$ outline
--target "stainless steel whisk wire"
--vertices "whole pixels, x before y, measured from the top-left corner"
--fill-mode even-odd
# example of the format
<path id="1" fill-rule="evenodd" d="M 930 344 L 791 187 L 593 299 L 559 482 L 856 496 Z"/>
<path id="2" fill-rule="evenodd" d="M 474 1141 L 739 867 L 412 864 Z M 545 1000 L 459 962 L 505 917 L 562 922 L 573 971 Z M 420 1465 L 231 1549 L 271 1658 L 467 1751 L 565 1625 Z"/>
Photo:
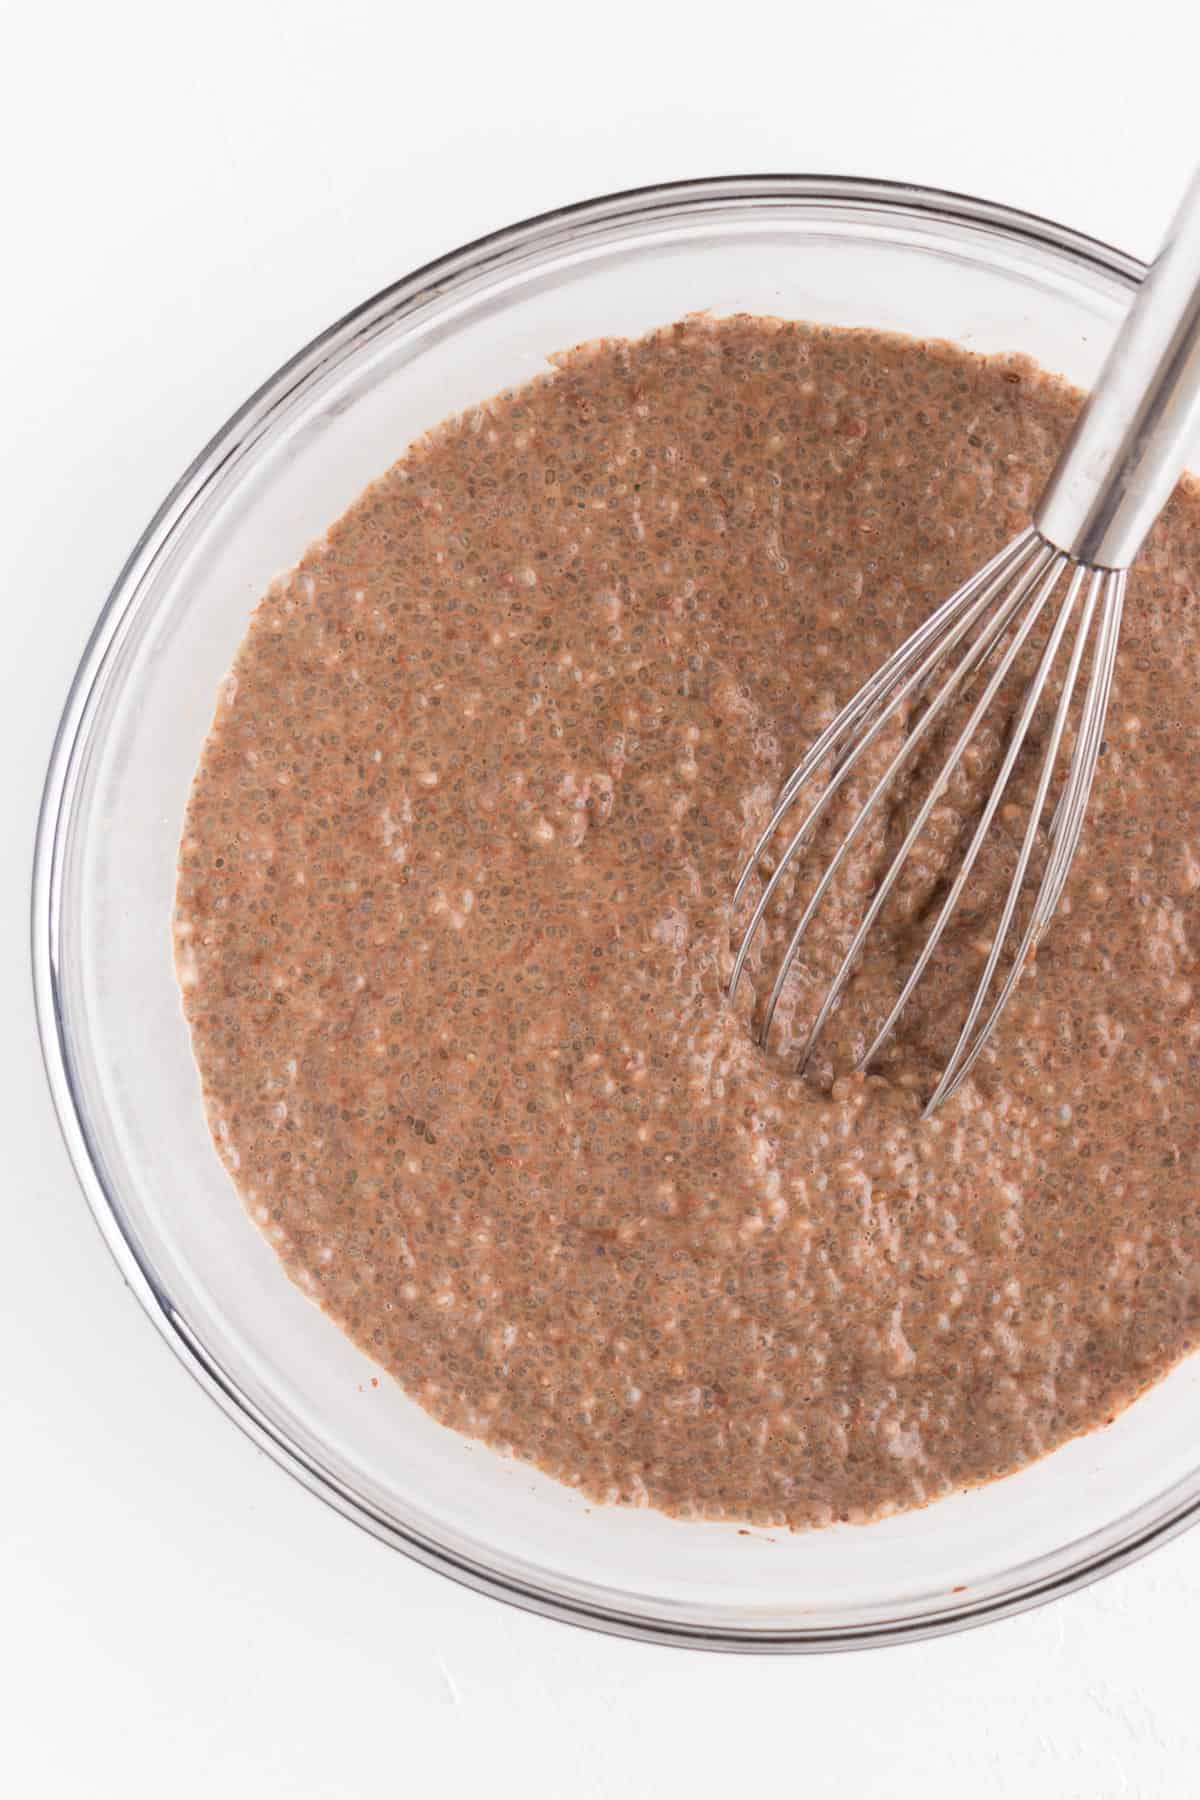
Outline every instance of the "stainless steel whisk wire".
<path id="1" fill-rule="evenodd" d="M 893 719 L 910 725 L 817 879 L 786 945 L 759 1019 L 758 1036 L 764 1044 L 814 918 L 872 819 L 938 726 L 949 727 L 951 705 L 986 680 L 859 920 L 808 1031 L 798 1066 L 804 1070 L 853 973 L 864 944 L 950 783 L 1043 619 L 1050 623 L 1012 719 L 1000 765 L 926 938 L 887 1016 L 856 1066 L 867 1068 L 888 1039 L 941 942 L 991 830 L 1057 666 L 1066 657 L 1030 805 L 998 920 L 960 1033 L 924 1110 L 928 1116 L 961 1086 L 979 1057 L 1059 905 L 1079 843 L 1103 741 L 1130 565 L 1181 474 L 1200 425 L 1200 176 L 1198 172 L 1139 291 L 1034 513 L 1033 522 L 949 597 L 899 646 L 820 734 L 786 782 L 735 886 L 734 916 L 785 820 L 795 809 L 801 816 L 757 895 L 734 956 L 728 992 L 735 993 L 770 905 L 832 805 Z M 1017 927 L 1018 908 L 1044 830 L 1046 856 L 1026 922 Z M 1075 737 L 1048 826 L 1042 824 L 1072 715 Z M 1008 943 L 1021 932 L 994 999 L 987 1005 Z M 802 795 L 824 778 L 802 811 Z"/>

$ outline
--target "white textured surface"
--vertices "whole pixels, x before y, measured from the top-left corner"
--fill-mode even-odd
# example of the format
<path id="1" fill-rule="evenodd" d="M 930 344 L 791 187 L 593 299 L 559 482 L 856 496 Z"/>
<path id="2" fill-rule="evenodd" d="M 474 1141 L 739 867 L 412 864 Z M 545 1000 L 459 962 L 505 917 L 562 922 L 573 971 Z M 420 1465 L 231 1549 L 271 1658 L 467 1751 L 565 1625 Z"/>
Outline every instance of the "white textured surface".
<path id="1" fill-rule="evenodd" d="M 57 711 L 87 628 L 130 543 L 181 467 L 246 392 L 327 320 L 407 268 L 501 223 L 580 196 L 655 179 L 760 168 L 836 170 L 922 179 L 1026 206 L 1149 253 L 1191 157 L 1200 15 L 1174 0 L 916 0 L 689 12 L 671 0 L 619 0 L 586 10 L 527 0 L 471 12 L 372 0 L 215 0 L 207 6 L 0 0 L 7 91 L 0 118 L 8 270 L 0 297 L 6 654 L 0 656 L 4 856 L 0 882 L 0 1043 L 5 1089 L 5 1296 L 0 1308 L 5 1480 L 0 1484 L 0 1737 L 4 1791 L 28 1800 L 151 1796 L 363 1796 L 485 1793 L 591 1799 L 774 1788 L 817 1796 L 1169 1796 L 1193 1794 L 1200 1741 L 1192 1648 L 1200 1599 L 1200 1533 L 1177 1541 L 1134 1569 L 1040 1613 L 928 1646 L 798 1662 L 694 1656 L 609 1641 L 517 1614 L 417 1569 L 332 1516 L 254 1450 L 191 1385 L 123 1289 L 86 1215 L 55 1133 L 34 1044 L 26 955 L 26 887 L 36 794 Z"/>

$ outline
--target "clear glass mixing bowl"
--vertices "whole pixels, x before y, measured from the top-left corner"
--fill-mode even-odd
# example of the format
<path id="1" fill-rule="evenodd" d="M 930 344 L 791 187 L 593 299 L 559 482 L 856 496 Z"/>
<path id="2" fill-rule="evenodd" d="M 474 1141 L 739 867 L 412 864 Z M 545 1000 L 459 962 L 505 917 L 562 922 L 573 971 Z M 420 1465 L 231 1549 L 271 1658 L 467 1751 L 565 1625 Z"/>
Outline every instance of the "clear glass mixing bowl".
<path id="1" fill-rule="evenodd" d="M 36 858 L 32 942 L 47 1073 L 79 1178 L 124 1276 L 186 1366 L 252 1438 L 323 1498 L 384 1540 L 461 1581 L 560 1618 L 679 1645 L 791 1651 L 890 1642 L 982 1621 L 1039 1602 L 1126 1561 L 1191 1520 L 1200 1501 L 1200 1356 L 1185 1363 L 1113 1424 L 1007 1480 L 886 1522 L 791 1535 L 600 1506 L 435 1424 L 389 1380 L 371 1388 L 372 1366 L 288 1280 L 243 1209 L 210 1144 L 173 973 L 169 921 L 182 808 L 219 687 L 259 593 L 415 436 L 448 414 L 542 369 L 547 353 L 602 334 L 637 334 L 692 310 L 754 311 L 947 338 L 977 350 L 1021 350 L 1085 387 L 1094 376 L 1142 265 L 1057 225 L 958 196 L 881 183 L 777 175 L 696 182 L 591 201 L 501 232 L 420 270 L 360 307 L 283 367 L 225 426 L 176 486 L 134 550 L 99 618 L 66 705 L 46 785 Z"/>

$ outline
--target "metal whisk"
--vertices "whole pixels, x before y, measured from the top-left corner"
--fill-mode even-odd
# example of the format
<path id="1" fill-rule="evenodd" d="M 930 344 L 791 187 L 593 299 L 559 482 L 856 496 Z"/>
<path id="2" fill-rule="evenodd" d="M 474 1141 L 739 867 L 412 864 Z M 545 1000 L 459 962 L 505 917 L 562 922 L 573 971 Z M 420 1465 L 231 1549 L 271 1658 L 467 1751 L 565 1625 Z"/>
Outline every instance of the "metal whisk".
<path id="1" fill-rule="evenodd" d="M 924 1111 L 927 1117 L 958 1088 L 982 1051 L 1060 900 L 1078 844 L 1100 752 L 1117 648 L 1128 569 L 1183 470 L 1200 421 L 1200 178 L 1198 171 L 1132 306 L 1034 513 L 1032 525 L 951 595 L 887 660 L 824 730 L 787 780 L 734 890 L 735 912 L 786 817 L 801 815 L 753 907 L 735 956 L 729 991 L 735 992 L 756 934 L 778 889 L 831 806 L 892 720 L 912 707 L 910 730 L 857 811 L 809 897 L 788 942 L 759 1021 L 759 1040 L 765 1044 L 787 980 L 813 919 L 881 804 L 938 728 L 946 732 L 955 698 L 965 703 L 986 673 L 986 680 L 862 916 L 809 1030 L 799 1063 L 802 1070 L 846 987 L 869 934 L 969 746 L 976 737 L 1040 622 L 1046 634 L 1035 667 L 1008 726 L 1005 752 L 963 856 L 926 939 L 888 1015 L 857 1066 L 866 1068 L 888 1037 L 937 949 L 983 847 L 1048 686 L 1060 681 L 1027 820 L 988 954 L 956 1044 Z M 988 1006 L 1011 937 L 1073 709 L 1077 716 L 1069 760 L 1045 834 L 1045 859 L 1031 908 Z"/>

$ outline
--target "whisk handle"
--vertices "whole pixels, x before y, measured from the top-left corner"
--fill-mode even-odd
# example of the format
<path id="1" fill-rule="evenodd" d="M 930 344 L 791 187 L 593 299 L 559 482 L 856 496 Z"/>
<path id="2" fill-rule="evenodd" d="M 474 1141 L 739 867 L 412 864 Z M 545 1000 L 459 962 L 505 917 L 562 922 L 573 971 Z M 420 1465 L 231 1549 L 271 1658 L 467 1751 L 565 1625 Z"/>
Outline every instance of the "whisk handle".
<path id="1" fill-rule="evenodd" d="M 1100 568 L 1125 569 L 1134 559 L 1200 439 L 1200 170 L 1196 173 L 1155 260 L 1143 280 L 1091 394 L 1081 412 L 1035 512 L 1034 525 L 1047 541 L 1074 558 Z"/>

